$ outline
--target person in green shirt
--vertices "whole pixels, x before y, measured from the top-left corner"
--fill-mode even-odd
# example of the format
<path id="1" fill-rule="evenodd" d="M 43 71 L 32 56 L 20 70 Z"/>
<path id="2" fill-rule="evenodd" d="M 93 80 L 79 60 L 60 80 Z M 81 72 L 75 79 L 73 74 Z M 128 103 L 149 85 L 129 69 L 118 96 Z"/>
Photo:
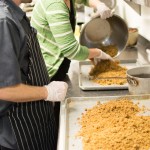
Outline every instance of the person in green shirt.
<path id="1" fill-rule="evenodd" d="M 105 19 L 112 16 L 111 10 L 103 3 L 98 0 L 42 0 L 38 0 L 35 5 L 31 19 L 31 25 L 37 30 L 37 34 L 43 56 L 46 63 L 47 69 L 52 82 L 53 80 L 58 81 L 63 81 L 65 78 L 69 68 L 70 62 L 70 60 L 79 60 L 79 61 L 93 58 L 97 60 L 106 59 L 112 59 L 110 56 L 103 52 L 99 49 L 95 48 L 90 49 L 86 47 L 79 44 L 74 35 L 75 27 L 76 23 L 75 18 L 76 14 L 75 7 L 75 2 L 80 4 L 82 3 L 88 6 L 95 8 L 97 11 L 96 13 L 103 19 Z M 57 124 L 57 128 L 59 125 L 59 114 L 60 102 L 56 102 L 54 107 L 55 113 L 55 117 Z"/>
<path id="2" fill-rule="evenodd" d="M 38 0 L 35 5 L 31 19 L 31 24 L 37 31 L 38 38 L 40 45 L 46 64 L 50 79 L 51 78 L 57 80 L 63 80 L 65 77 L 69 67 L 70 61 L 71 60 L 85 60 L 89 58 L 92 58 L 97 57 L 101 55 L 101 51 L 97 49 L 89 49 L 86 47 L 79 44 L 74 35 L 75 25 L 76 24 L 75 19 L 75 14 L 76 14 L 74 6 L 75 6 L 75 2 L 78 3 L 82 3 L 88 6 L 95 8 L 99 14 L 101 18 L 105 19 L 111 16 L 111 10 L 103 3 L 98 0 L 44 0 Z"/>

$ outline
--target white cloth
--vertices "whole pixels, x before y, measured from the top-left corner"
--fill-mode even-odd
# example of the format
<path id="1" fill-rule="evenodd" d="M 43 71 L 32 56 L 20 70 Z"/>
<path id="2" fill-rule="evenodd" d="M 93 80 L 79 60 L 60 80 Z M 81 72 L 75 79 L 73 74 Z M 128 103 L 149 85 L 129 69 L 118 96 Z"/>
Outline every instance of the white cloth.
<path id="1" fill-rule="evenodd" d="M 60 81 L 54 81 L 50 83 L 47 85 L 45 85 L 46 89 L 47 89 L 48 95 L 46 99 L 44 100 L 47 101 L 52 101 L 54 102 L 59 101 L 63 101 L 65 98 L 67 91 L 68 87 L 67 83 Z"/>
<path id="2" fill-rule="evenodd" d="M 99 2 L 96 8 L 97 10 L 95 16 L 96 17 L 100 16 L 101 18 L 102 19 L 106 19 L 112 16 L 113 14 L 111 10 L 111 9 L 108 8 L 105 4 L 101 2 L 100 4 Z"/>

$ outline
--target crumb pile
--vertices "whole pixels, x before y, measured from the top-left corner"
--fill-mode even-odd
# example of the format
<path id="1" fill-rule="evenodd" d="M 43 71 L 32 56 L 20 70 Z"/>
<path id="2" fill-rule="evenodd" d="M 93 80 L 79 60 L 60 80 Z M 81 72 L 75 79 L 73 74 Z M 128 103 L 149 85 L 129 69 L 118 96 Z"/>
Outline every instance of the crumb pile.
<path id="1" fill-rule="evenodd" d="M 118 49 L 116 45 L 111 45 L 103 46 L 104 45 L 98 47 L 104 51 L 104 52 L 108 54 L 112 57 L 116 56 L 118 52 Z"/>
<path id="2" fill-rule="evenodd" d="M 116 84 L 118 85 L 122 85 L 128 82 L 127 81 L 127 80 L 123 78 L 126 78 L 126 74 L 127 68 L 125 67 L 123 67 L 119 65 L 119 61 L 117 61 L 113 62 L 108 60 L 104 60 L 100 62 L 92 68 L 91 69 L 90 73 L 88 74 L 93 77 L 92 80 L 92 81 L 102 85 L 112 85 Z M 111 78 L 111 79 L 108 77 L 123 77 L 121 78 Z M 109 78 L 107 79 L 101 79 L 103 78 Z"/>
<path id="3" fill-rule="evenodd" d="M 138 104 L 134 104 L 131 100 L 125 98 L 121 100 L 113 100 L 103 104 L 98 103 L 97 105 L 90 109 L 84 110 L 86 111 L 79 120 L 79 122 L 81 126 L 81 130 L 80 130 L 78 135 L 82 137 L 83 149 L 86 150 L 149 150 L 150 148 L 150 116 L 143 116 L 137 115 L 138 113 L 143 111 L 141 107 L 139 109 Z"/>

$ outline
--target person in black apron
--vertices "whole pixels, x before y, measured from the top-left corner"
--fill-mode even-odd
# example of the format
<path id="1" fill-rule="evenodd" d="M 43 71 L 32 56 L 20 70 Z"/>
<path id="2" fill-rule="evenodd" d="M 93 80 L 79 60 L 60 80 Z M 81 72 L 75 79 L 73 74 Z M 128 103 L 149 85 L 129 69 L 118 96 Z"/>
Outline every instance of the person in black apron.
<path id="1" fill-rule="evenodd" d="M 0 33 L 6 37 L 0 37 L 0 42 L 1 46 L 0 53 L 0 67 L 2 70 L 0 77 L 0 88 L 14 86 L 19 84 L 36 86 L 44 88 L 43 86 L 49 84 L 49 77 L 45 63 L 41 53 L 38 41 L 36 37 L 36 30 L 30 26 L 30 23 L 24 12 L 11 1 L 13 0 L 0 0 L 0 26 L 1 28 Z M 0 100 L 0 150 L 56 150 L 57 144 L 57 140 L 56 125 L 54 115 L 53 103 L 49 101 L 42 100 L 25 102 L 12 102 L 4 100 Z M 8 42 L 9 37 L 11 34 L 12 41 Z M 10 64 L 15 67 L 9 69 Z M 7 54 L 10 57 L 7 60 Z M 8 64 L 4 67 L 3 64 Z M 17 0 L 13 2 L 19 2 Z M 7 85 L 1 85 L 5 83 Z M 3 75 L 5 72 L 6 76 Z M 13 43 L 18 43 L 14 45 Z M 13 52 L 10 51 L 13 49 Z M 5 15 L 7 16 L 5 19 Z M 13 83 L 9 83 L 12 81 Z M 12 44 L 13 46 L 9 45 Z M 9 26 L 9 28 L 6 27 Z"/>
<path id="2" fill-rule="evenodd" d="M 68 72 L 70 65 L 71 60 L 65 57 L 57 72 L 51 79 L 51 81 L 64 81 L 66 77 L 66 75 Z M 70 21 L 70 22 L 73 32 L 75 32 L 76 19 L 75 16 L 73 1 L 71 0 L 70 1 L 70 9 L 68 8 L 69 9 Z M 57 135 L 58 137 L 59 122 L 60 105 L 60 102 L 55 102 L 54 108 L 54 112 L 56 123 L 57 131 Z"/>

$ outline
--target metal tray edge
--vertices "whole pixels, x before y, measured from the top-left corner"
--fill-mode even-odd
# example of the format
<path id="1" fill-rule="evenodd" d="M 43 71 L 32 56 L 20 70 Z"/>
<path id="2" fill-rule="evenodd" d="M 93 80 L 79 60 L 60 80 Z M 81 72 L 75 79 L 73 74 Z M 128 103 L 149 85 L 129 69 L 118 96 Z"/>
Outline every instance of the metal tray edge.
<path id="1" fill-rule="evenodd" d="M 90 86 L 83 86 L 82 84 L 81 77 L 80 73 L 81 75 L 81 66 L 84 65 L 92 65 L 91 61 L 87 60 L 88 61 L 80 61 L 79 64 L 79 71 L 78 75 L 79 79 L 79 87 L 83 90 L 110 90 L 114 89 L 112 90 L 124 89 L 128 89 L 128 85 L 123 85 L 114 87 L 113 85 L 113 89 L 110 85 L 109 87 L 107 86 L 108 87 L 102 86 L 103 87 L 96 86 L 98 87 L 94 86 L 96 87 Z M 126 63 L 127 64 L 134 63 L 137 65 L 134 67 L 138 66 L 136 63 L 136 59 L 135 61 L 133 60 L 129 61 L 125 60 L 121 60 L 120 63 Z"/>
<path id="2" fill-rule="evenodd" d="M 60 113 L 60 121 L 59 134 L 58 139 L 57 150 L 66 150 L 67 144 L 67 143 L 63 141 L 66 141 L 66 137 L 67 138 L 65 133 L 67 126 L 67 107 L 68 107 L 67 105 L 72 101 L 78 101 L 80 99 L 86 100 L 91 99 L 98 99 L 96 100 L 105 99 L 103 98 L 108 99 L 113 99 L 117 98 L 118 99 L 122 97 L 137 98 L 142 98 L 142 100 L 150 99 L 150 94 L 146 94 L 142 95 L 127 95 L 111 96 L 102 96 L 98 97 L 100 96 L 96 97 L 69 97 L 64 100 L 66 101 L 61 102 Z"/>

